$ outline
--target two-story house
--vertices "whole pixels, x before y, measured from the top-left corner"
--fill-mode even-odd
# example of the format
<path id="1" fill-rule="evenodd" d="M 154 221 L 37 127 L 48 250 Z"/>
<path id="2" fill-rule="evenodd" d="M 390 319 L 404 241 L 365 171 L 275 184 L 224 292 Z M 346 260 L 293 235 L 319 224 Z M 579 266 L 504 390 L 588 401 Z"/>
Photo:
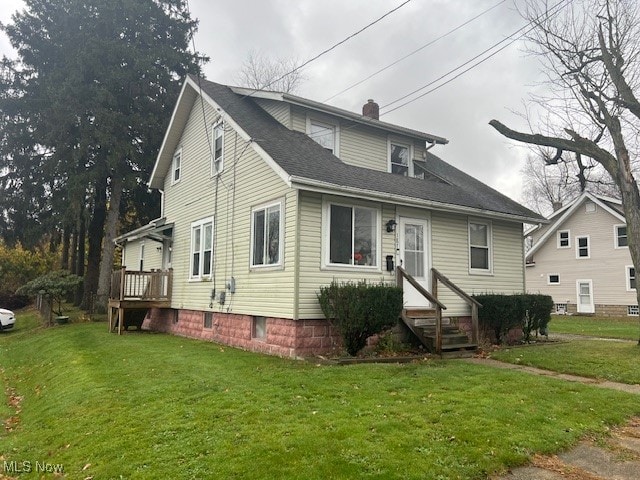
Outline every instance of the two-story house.
<path id="1" fill-rule="evenodd" d="M 576 313 L 609 316 L 639 315 L 636 291 L 636 278 L 627 243 L 627 227 L 620 201 L 586 192 L 569 204 L 558 210 L 549 218 L 550 223 L 536 227 L 525 233 L 531 246 L 526 255 L 526 284 L 528 292 L 552 295 L 558 313 Z"/>
<path id="2" fill-rule="evenodd" d="M 157 221 L 118 238 L 127 270 L 172 269 L 171 286 L 165 285 L 166 277 L 155 280 L 155 291 L 161 291 L 161 301 L 153 303 L 144 327 L 285 356 L 307 355 L 327 351 L 336 340 L 321 312 L 317 298 L 320 286 L 339 281 L 396 282 L 396 266 L 400 266 L 424 289 L 432 291 L 432 268 L 436 268 L 463 292 L 523 292 L 524 286 L 522 223 L 537 223 L 545 219 L 434 156 L 429 149 L 448 143 L 444 138 L 380 121 L 376 103 L 369 100 L 358 114 L 289 94 L 232 87 L 188 77 L 181 92 L 150 179 L 150 187 L 162 191 L 162 215 Z M 451 289 L 441 286 L 436 293 L 449 318 L 469 318 L 472 307 Z M 430 305 L 426 298 L 403 277 L 406 308 L 418 309 Z M 125 292 L 125 285 L 117 282 L 115 289 Z M 146 292 L 150 281 L 141 280 Z"/>

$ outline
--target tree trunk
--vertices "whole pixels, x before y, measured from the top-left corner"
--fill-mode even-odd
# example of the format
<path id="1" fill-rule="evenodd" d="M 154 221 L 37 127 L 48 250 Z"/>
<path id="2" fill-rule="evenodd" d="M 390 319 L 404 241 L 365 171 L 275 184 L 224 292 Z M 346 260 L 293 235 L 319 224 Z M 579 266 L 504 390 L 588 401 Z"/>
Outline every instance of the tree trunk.
<path id="1" fill-rule="evenodd" d="M 64 270 L 69 270 L 69 260 L 70 240 L 71 240 L 70 236 L 71 234 L 69 225 L 65 225 L 63 232 L 62 239 L 62 247 L 60 267 Z"/>
<path id="2" fill-rule="evenodd" d="M 112 179 L 112 188 L 104 233 L 104 239 L 102 247 L 102 253 L 99 271 L 99 279 L 96 300 L 96 307 L 100 309 L 106 309 L 110 291 L 111 275 L 113 267 L 115 248 L 114 240 L 116 236 L 117 229 L 120 212 L 120 205 L 122 196 L 123 182 L 123 178 L 117 177 Z"/>
<path id="3" fill-rule="evenodd" d="M 95 184 L 94 203 L 94 208 L 92 217 L 89 228 L 87 269 L 84 278 L 84 286 L 83 299 L 81 307 L 85 310 L 92 311 L 94 293 L 97 291 L 102 239 L 103 237 L 107 202 L 106 198 L 107 178 L 104 177 L 97 180 Z"/>
<path id="4" fill-rule="evenodd" d="M 80 216 L 78 220 L 76 249 L 75 274 L 79 276 L 83 276 L 85 271 L 85 252 L 86 230 L 86 224 L 84 212 L 86 208 L 82 207 Z M 77 286 L 74 304 L 79 306 L 82 302 L 83 290 L 82 284 Z"/>

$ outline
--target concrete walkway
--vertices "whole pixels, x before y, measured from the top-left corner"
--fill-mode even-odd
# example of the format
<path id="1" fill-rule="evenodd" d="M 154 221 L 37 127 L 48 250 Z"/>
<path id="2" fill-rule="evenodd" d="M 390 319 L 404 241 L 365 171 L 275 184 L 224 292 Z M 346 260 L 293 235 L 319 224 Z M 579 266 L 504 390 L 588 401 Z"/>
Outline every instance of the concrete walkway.
<path id="1" fill-rule="evenodd" d="M 627 425 L 613 430 L 612 434 L 604 446 L 589 440 L 584 440 L 569 450 L 558 455 L 548 456 L 535 455 L 529 465 L 513 469 L 505 475 L 490 477 L 493 480 L 640 480 L 640 418 L 634 418 Z M 517 370 L 532 374 L 556 378 L 567 381 L 587 384 L 601 388 L 607 388 L 640 395 L 640 385 L 632 385 L 564 374 L 537 368 L 507 363 L 485 358 L 471 358 L 465 360 L 471 363 L 498 368 Z"/>

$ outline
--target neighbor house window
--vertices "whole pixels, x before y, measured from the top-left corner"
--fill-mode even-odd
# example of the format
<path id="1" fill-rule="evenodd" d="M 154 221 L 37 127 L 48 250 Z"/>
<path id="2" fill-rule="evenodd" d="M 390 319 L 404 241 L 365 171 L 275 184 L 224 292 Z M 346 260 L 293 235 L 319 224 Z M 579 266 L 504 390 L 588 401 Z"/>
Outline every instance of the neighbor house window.
<path id="1" fill-rule="evenodd" d="M 626 266 L 626 279 L 627 289 L 628 291 L 635 290 L 636 288 L 636 281 L 635 268 L 632 266 Z"/>
<path id="2" fill-rule="evenodd" d="M 224 158 L 224 122 L 219 122 L 214 125 L 212 131 L 212 176 L 222 172 L 224 166 L 223 162 Z"/>
<path id="3" fill-rule="evenodd" d="M 557 238 L 557 244 L 558 248 L 569 248 L 570 246 L 570 232 L 569 230 L 565 230 L 563 231 L 558 231 Z"/>
<path id="4" fill-rule="evenodd" d="M 560 314 L 564 314 L 563 315 L 567 313 L 567 304 L 565 303 L 559 303 L 555 305 L 556 309 L 556 313 Z"/>
<path id="5" fill-rule="evenodd" d="M 628 316 L 639 316 L 640 310 L 638 306 L 639 305 L 631 305 L 629 306 L 628 307 Z"/>
<path id="6" fill-rule="evenodd" d="M 260 340 L 262 341 L 266 340 L 267 335 L 267 331 L 266 318 L 263 316 L 254 316 L 252 323 L 252 338 L 256 340 Z"/>
<path id="7" fill-rule="evenodd" d="M 328 240 L 328 263 L 338 265 L 368 266 L 373 267 L 378 266 L 378 234 L 380 230 L 379 223 L 379 212 L 375 209 L 357 206 L 329 204 L 327 208 Z"/>
<path id="8" fill-rule="evenodd" d="M 589 245 L 589 236 L 580 236 L 576 238 L 576 254 L 577 258 L 590 258 Z"/>
<path id="9" fill-rule="evenodd" d="M 181 175 L 181 164 L 182 150 L 180 149 L 173 155 L 172 168 L 172 185 L 180 181 Z"/>
<path id="10" fill-rule="evenodd" d="M 319 121 L 315 119 L 308 119 L 307 128 L 307 133 L 310 138 L 327 150 L 337 156 L 338 154 L 338 127 L 333 124 Z"/>
<path id="11" fill-rule="evenodd" d="M 548 284 L 552 285 L 553 284 L 559 284 L 560 282 L 559 278 L 559 274 L 549 274 L 548 277 Z"/>
<path id="12" fill-rule="evenodd" d="M 283 223 L 281 217 L 281 208 L 282 202 L 258 207 L 252 210 L 252 219 L 251 266 L 262 266 L 277 265 L 281 264 L 282 248 L 282 231 Z"/>
<path id="13" fill-rule="evenodd" d="M 389 142 L 389 171 L 392 173 L 405 176 L 413 176 L 413 162 L 410 162 L 411 150 L 409 145 L 399 144 L 401 143 Z"/>
<path id="14" fill-rule="evenodd" d="M 624 247 L 628 247 L 627 225 L 617 225 L 614 227 L 615 243 L 615 247 L 618 248 Z"/>
<path id="15" fill-rule="evenodd" d="M 207 329 L 211 329 L 213 326 L 213 313 L 211 312 L 204 312 L 203 315 L 203 327 Z"/>
<path id="16" fill-rule="evenodd" d="M 213 218 L 208 218 L 191 224 L 191 259 L 190 278 L 197 279 L 210 276 L 212 271 L 213 235 Z"/>
<path id="17" fill-rule="evenodd" d="M 469 263 L 471 271 L 480 272 L 491 272 L 491 224 L 487 222 L 469 221 L 468 227 L 469 243 Z"/>

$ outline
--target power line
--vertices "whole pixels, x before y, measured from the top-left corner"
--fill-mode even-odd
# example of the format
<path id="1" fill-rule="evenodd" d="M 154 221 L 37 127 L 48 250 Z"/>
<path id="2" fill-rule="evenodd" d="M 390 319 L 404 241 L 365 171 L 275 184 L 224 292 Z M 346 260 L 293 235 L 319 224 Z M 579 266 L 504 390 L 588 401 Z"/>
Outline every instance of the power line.
<path id="1" fill-rule="evenodd" d="M 353 84 L 328 98 L 322 101 L 323 103 L 327 102 L 359 85 L 383 72 L 417 53 L 443 39 L 477 19 L 506 2 L 508 0 L 501 0 L 496 4 L 485 10 L 461 24 L 416 49 L 386 66 L 378 70 L 361 80 Z"/>

